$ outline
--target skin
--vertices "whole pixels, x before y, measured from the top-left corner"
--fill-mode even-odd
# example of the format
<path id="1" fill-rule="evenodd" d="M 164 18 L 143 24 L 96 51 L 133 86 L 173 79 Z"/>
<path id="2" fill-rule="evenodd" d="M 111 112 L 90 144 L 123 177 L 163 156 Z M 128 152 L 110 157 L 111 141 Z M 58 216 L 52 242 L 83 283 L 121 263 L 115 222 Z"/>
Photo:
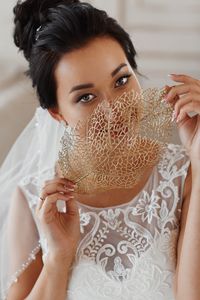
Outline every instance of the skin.
<path id="1" fill-rule="evenodd" d="M 179 135 L 182 143 L 186 149 L 191 161 L 190 168 L 187 176 L 184 190 L 183 203 L 181 218 L 180 230 L 177 249 L 177 264 L 174 289 L 176 297 L 176 300 L 185 300 L 190 299 L 195 300 L 199 300 L 200 290 L 200 235 L 199 231 L 200 225 L 200 145 L 200 80 L 183 74 L 170 74 L 171 79 L 178 84 L 170 88 L 166 100 L 174 107 L 174 120 L 177 124 Z M 197 114 L 192 117 L 187 114 L 192 112 Z"/>
<path id="2" fill-rule="evenodd" d="M 58 121 L 64 121 L 71 126 L 75 126 L 79 120 L 84 121 L 102 100 L 112 101 L 123 93 L 131 90 L 140 91 L 141 87 L 135 73 L 129 63 L 127 59 L 124 51 L 117 41 L 109 37 L 103 37 L 94 39 L 82 48 L 66 54 L 60 60 L 55 72 L 55 76 L 57 84 L 57 107 L 49 110 L 50 115 Z M 147 171 L 141 181 L 131 189 L 117 189 L 104 192 L 95 193 L 88 195 L 77 195 L 79 202 L 89 205 L 99 207 L 117 205 L 131 200 L 142 188 L 145 184 L 152 170 L 151 166 Z M 79 89 L 71 92 L 76 86 L 85 85 L 89 83 L 93 84 L 91 87 Z M 61 173 L 58 167 L 58 175 L 61 176 Z M 130 76 L 128 79 L 126 76 Z"/>
<path id="3" fill-rule="evenodd" d="M 168 88 L 168 93 L 165 99 L 174 107 L 174 112 L 172 120 L 176 122 L 180 138 L 183 145 L 186 149 L 191 162 L 187 175 L 184 188 L 182 212 L 180 223 L 180 232 L 177 247 L 177 265 L 174 283 L 174 293 L 177 299 L 191 299 L 195 300 L 199 299 L 200 290 L 199 285 L 200 271 L 200 259 L 199 255 L 200 241 L 200 236 L 198 228 L 200 227 L 200 203 L 199 199 L 200 191 L 200 87 L 200 81 L 196 79 L 186 75 L 171 74 L 171 79 L 179 84 Z M 58 86 L 58 106 L 57 110 L 49 111 L 53 117 L 59 121 L 64 120 L 70 125 L 74 125 L 78 119 L 88 116 L 98 101 L 102 97 L 113 100 L 118 94 L 118 89 L 113 89 L 113 82 L 109 77 L 112 70 L 122 62 L 127 64 L 127 70 L 132 72 L 133 76 L 127 85 L 121 88 L 128 90 L 134 88 L 139 91 L 140 87 L 135 75 L 127 61 L 124 52 L 116 42 L 111 39 L 97 39 L 84 48 L 66 55 L 61 60 L 56 71 L 56 78 Z M 130 191 L 119 191 L 111 194 L 107 193 L 103 195 L 92 195 L 86 199 L 83 198 L 79 200 L 96 206 L 100 203 L 106 206 L 120 204 L 122 197 L 125 202 L 135 196 L 143 187 L 152 170 L 148 170 L 147 177 L 142 179 L 138 185 Z M 83 108 L 82 104 L 72 105 L 72 96 L 69 91 L 76 83 L 81 84 L 87 82 L 93 82 L 95 87 L 84 91 L 96 96 L 95 101 L 93 101 Z M 192 118 L 187 114 L 194 111 L 197 115 Z M 66 101 L 65 90 L 68 89 L 68 96 Z M 75 92 L 73 96 L 81 95 Z M 190 281 L 188 281 L 188 273 L 190 276 Z M 80 109 L 76 111 L 77 105 Z M 112 199 L 117 201 L 113 203 Z M 66 83 L 66 78 L 69 78 Z"/>
<path id="4" fill-rule="evenodd" d="M 106 37 L 93 40 L 85 46 L 81 48 L 63 56 L 58 65 L 55 74 L 58 87 L 57 92 L 58 104 L 56 108 L 49 110 L 50 115 L 59 122 L 63 120 L 71 126 L 75 125 L 79 120 L 83 120 L 88 117 L 102 98 L 111 101 L 123 92 L 131 89 L 140 90 L 140 86 L 135 74 L 128 62 L 124 52 L 118 43 L 110 38 Z M 56 300 L 65 299 L 65 293 L 68 282 L 70 265 L 73 261 L 79 239 L 80 229 L 78 209 L 73 197 L 73 184 L 66 179 L 61 178 L 58 169 L 58 177 L 45 182 L 36 209 L 36 214 L 46 235 L 50 249 L 50 254 L 43 265 L 41 257 L 41 250 L 37 255 L 36 259 L 22 274 L 19 281 L 10 289 L 8 300 L 28 299 L 37 300 L 41 299 Z M 200 288 L 200 259 L 199 255 L 200 241 L 200 235 L 199 231 L 200 225 L 200 203 L 199 199 L 200 191 L 199 185 L 200 179 L 200 124 L 199 115 L 193 118 L 188 117 L 187 113 L 193 111 L 200 115 L 200 81 L 185 75 L 173 75 L 172 79 L 176 82 L 181 83 L 174 87 L 168 87 L 169 91 L 166 100 L 174 106 L 177 125 L 182 143 L 186 148 L 190 158 L 191 164 L 186 179 L 184 189 L 180 231 L 177 249 L 177 265 L 174 283 L 175 300 L 199 300 Z M 96 206 L 109 206 L 121 204 L 122 198 L 125 203 L 132 198 L 141 190 L 148 179 L 153 169 L 149 169 L 139 183 L 131 190 L 112 191 L 111 193 L 90 195 L 87 199 L 79 198 L 84 203 Z M 68 212 L 64 214 L 56 211 L 56 201 L 62 198 L 67 204 Z M 95 86 L 70 93 L 73 86 L 92 82 Z M 122 63 L 127 65 L 112 77 L 111 73 Z M 120 80 L 120 87 L 115 83 L 123 76 L 128 74 L 132 74 L 127 83 L 125 78 Z M 16 199 L 23 198 L 22 192 L 18 191 L 15 195 Z M 81 102 L 76 102 L 81 95 Z M 87 104 L 83 102 L 91 100 Z"/>
<path id="5" fill-rule="evenodd" d="M 58 100 L 58 104 L 57 108 L 48 110 L 52 117 L 59 121 L 65 121 L 72 127 L 80 120 L 87 118 L 102 99 L 111 101 L 124 92 L 131 90 L 140 91 L 140 86 L 136 76 L 126 58 L 124 51 L 116 41 L 110 38 L 99 38 L 92 41 L 84 47 L 63 56 L 58 65 L 55 74 L 58 87 L 57 92 Z M 80 222 L 77 204 L 74 200 L 73 183 L 66 179 L 60 178 L 59 173 L 57 177 L 45 182 L 41 192 L 35 212 L 41 228 L 47 239 L 49 250 L 49 254 L 46 261 L 42 263 L 41 250 L 37 255 L 35 260 L 22 274 L 19 281 L 9 289 L 8 300 L 16 299 L 29 299 L 33 300 L 44 299 L 52 300 L 56 298 L 58 300 L 64 299 L 71 265 L 73 261 L 75 253 L 80 236 Z M 92 195 L 89 200 L 94 206 L 101 202 L 101 205 L 113 205 L 110 197 L 112 196 L 117 205 L 121 200 L 127 201 L 141 190 L 152 170 L 148 170 L 142 181 L 132 191 L 112 191 L 112 195 L 108 193 L 106 197 L 103 195 Z M 66 214 L 57 212 L 56 203 L 59 198 L 66 202 L 68 210 Z M 92 82 L 95 86 L 70 93 L 74 86 Z M 22 201 L 23 195 L 19 190 L 14 196 Z M 91 95 L 82 97 L 81 102 L 77 102 L 77 98 L 87 93 Z M 93 100 L 86 104 L 85 101 Z M 79 200 L 84 202 L 84 198 Z"/>
<path id="6" fill-rule="evenodd" d="M 55 74 L 57 85 L 57 99 L 58 105 L 56 109 L 49 111 L 53 117 L 59 121 L 63 120 L 67 122 L 70 126 L 74 126 L 80 120 L 85 120 L 91 113 L 98 103 L 104 99 L 108 101 L 112 101 L 123 92 L 133 89 L 139 92 L 141 88 L 137 78 L 129 63 L 121 46 L 114 40 L 108 37 L 101 37 L 93 40 L 82 48 L 66 54 L 62 57 L 56 69 Z M 71 92 L 71 90 L 78 85 L 87 84 L 92 83 L 94 87 L 84 88 Z M 122 64 L 127 66 L 123 66 L 112 77 L 111 73 L 118 68 Z M 120 77 L 130 75 L 132 76 L 129 79 Z M 82 97 L 81 101 L 77 102 L 79 97 Z"/>

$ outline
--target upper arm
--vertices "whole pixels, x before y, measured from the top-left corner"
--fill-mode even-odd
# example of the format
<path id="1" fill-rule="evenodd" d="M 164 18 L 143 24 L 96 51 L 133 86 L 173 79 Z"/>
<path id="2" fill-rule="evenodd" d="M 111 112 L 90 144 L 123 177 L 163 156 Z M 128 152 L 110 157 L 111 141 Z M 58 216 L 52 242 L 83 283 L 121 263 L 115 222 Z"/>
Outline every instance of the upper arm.
<path id="1" fill-rule="evenodd" d="M 177 246 L 177 260 L 176 271 L 174 281 L 174 291 L 178 290 L 177 289 L 177 280 L 179 268 L 180 259 L 181 255 L 182 246 L 184 235 L 187 218 L 188 211 L 189 207 L 191 191 L 192 183 L 191 169 L 191 165 L 190 163 L 185 181 L 183 193 L 183 202 L 182 206 L 180 224 L 180 228 Z"/>
<path id="2" fill-rule="evenodd" d="M 17 282 L 12 285 L 9 290 L 7 300 L 22 300 L 29 295 L 34 285 L 38 278 L 43 267 L 41 249 L 37 254 L 35 259 L 26 269 L 19 277 Z"/>
<path id="3" fill-rule="evenodd" d="M 8 216 L 8 224 L 7 228 L 8 242 L 8 255 L 7 259 L 8 263 L 7 267 L 10 269 L 9 276 L 13 275 L 17 271 L 21 268 L 22 264 L 26 262 L 28 257 L 33 249 L 36 245 L 38 241 L 38 232 L 26 198 L 24 194 L 18 186 L 11 198 L 11 202 L 10 209 Z M 42 253 L 41 248 L 36 256 L 18 278 L 17 282 L 11 285 L 8 292 L 7 300 L 22 300 L 29 294 L 33 287 L 43 267 L 42 257 Z"/>

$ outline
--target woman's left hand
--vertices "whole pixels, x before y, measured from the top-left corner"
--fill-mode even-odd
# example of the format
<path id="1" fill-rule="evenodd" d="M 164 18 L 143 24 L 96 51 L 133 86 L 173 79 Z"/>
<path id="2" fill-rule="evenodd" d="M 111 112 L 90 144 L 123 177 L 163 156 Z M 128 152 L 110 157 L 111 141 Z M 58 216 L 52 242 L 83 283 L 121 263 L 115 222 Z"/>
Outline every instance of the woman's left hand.
<path id="1" fill-rule="evenodd" d="M 174 120 L 176 120 L 178 128 L 180 139 L 183 145 L 186 149 L 190 157 L 191 161 L 197 162 L 196 160 L 200 161 L 200 80 L 191 77 L 186 75 L 182 75 L 170 74 L 170 78 L 176 82 L 178 82 L 181 84 L 168 88 L 168 93 L 166 96 L 166 101 L 172 104 L 174 109 Z M 187 114 L 191 112 L 197 113 L 195 116 L 191 117 Z"/>

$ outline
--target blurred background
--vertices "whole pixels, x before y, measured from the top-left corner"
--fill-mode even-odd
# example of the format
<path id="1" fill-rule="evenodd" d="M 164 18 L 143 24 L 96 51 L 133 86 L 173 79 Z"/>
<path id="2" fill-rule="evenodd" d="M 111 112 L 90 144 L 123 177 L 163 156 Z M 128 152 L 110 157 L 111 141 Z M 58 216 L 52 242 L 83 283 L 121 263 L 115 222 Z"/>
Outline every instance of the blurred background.
<path id="1" fill-rule="evenodd" d="M 137 59 L 139 70 L 141 73 L 148 77 L 148 79 L 141 77 L 139 79 L 143 87 L 161 87 L 166 84 L 171 85 L 174 83 L 166 76 L 171 73 L 184 73 L 200 79 L 200 0 L 136 0 L 91 0 L 84 2 L 89 2 L 95 6 L 105 10 L 112 16 L 117 19 L 120 23 L 130 34 L 138 55 Z M 2 0 L 0 14 L 0 123 L 0 165 L 17 137 L 32 117 L 38 104 L 36 96 L 31 86 L 31 81 L 23 74 L 27 69 L 27 64 L 21 53 L 18 53 L 12 39 L 13 25 L 13 15 L 12 10 L 16 1 L 12 0 Z M 172 142 L 179 143 L 177 132 L 174 130 Z"/>

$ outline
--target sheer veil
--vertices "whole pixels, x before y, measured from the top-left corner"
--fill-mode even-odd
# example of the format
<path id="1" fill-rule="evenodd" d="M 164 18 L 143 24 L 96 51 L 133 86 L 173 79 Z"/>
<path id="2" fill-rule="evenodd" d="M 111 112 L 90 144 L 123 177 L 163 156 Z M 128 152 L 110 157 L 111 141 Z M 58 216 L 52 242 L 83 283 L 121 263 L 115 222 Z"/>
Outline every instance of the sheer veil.
<path id="1" fill-rule="evenodd" d="M 58 158 L 58 151 L 60 144 L 60 140 L 64 132 L 65 127 L 51 117 L 47 110 L 38 107 L 32 119 L 20 135 L 9 152 L 0 169 L 0 263 L 0 300 L 6 299 L 7 291 L 12 284 L 17 281 L 19 276 L 35 258 L 35 256 L 41 248 L 39 228 L 34 213 L 34 211 L 40 190 L 45 180 L 52 178 L 55 171 L 55 164 Z"/>

